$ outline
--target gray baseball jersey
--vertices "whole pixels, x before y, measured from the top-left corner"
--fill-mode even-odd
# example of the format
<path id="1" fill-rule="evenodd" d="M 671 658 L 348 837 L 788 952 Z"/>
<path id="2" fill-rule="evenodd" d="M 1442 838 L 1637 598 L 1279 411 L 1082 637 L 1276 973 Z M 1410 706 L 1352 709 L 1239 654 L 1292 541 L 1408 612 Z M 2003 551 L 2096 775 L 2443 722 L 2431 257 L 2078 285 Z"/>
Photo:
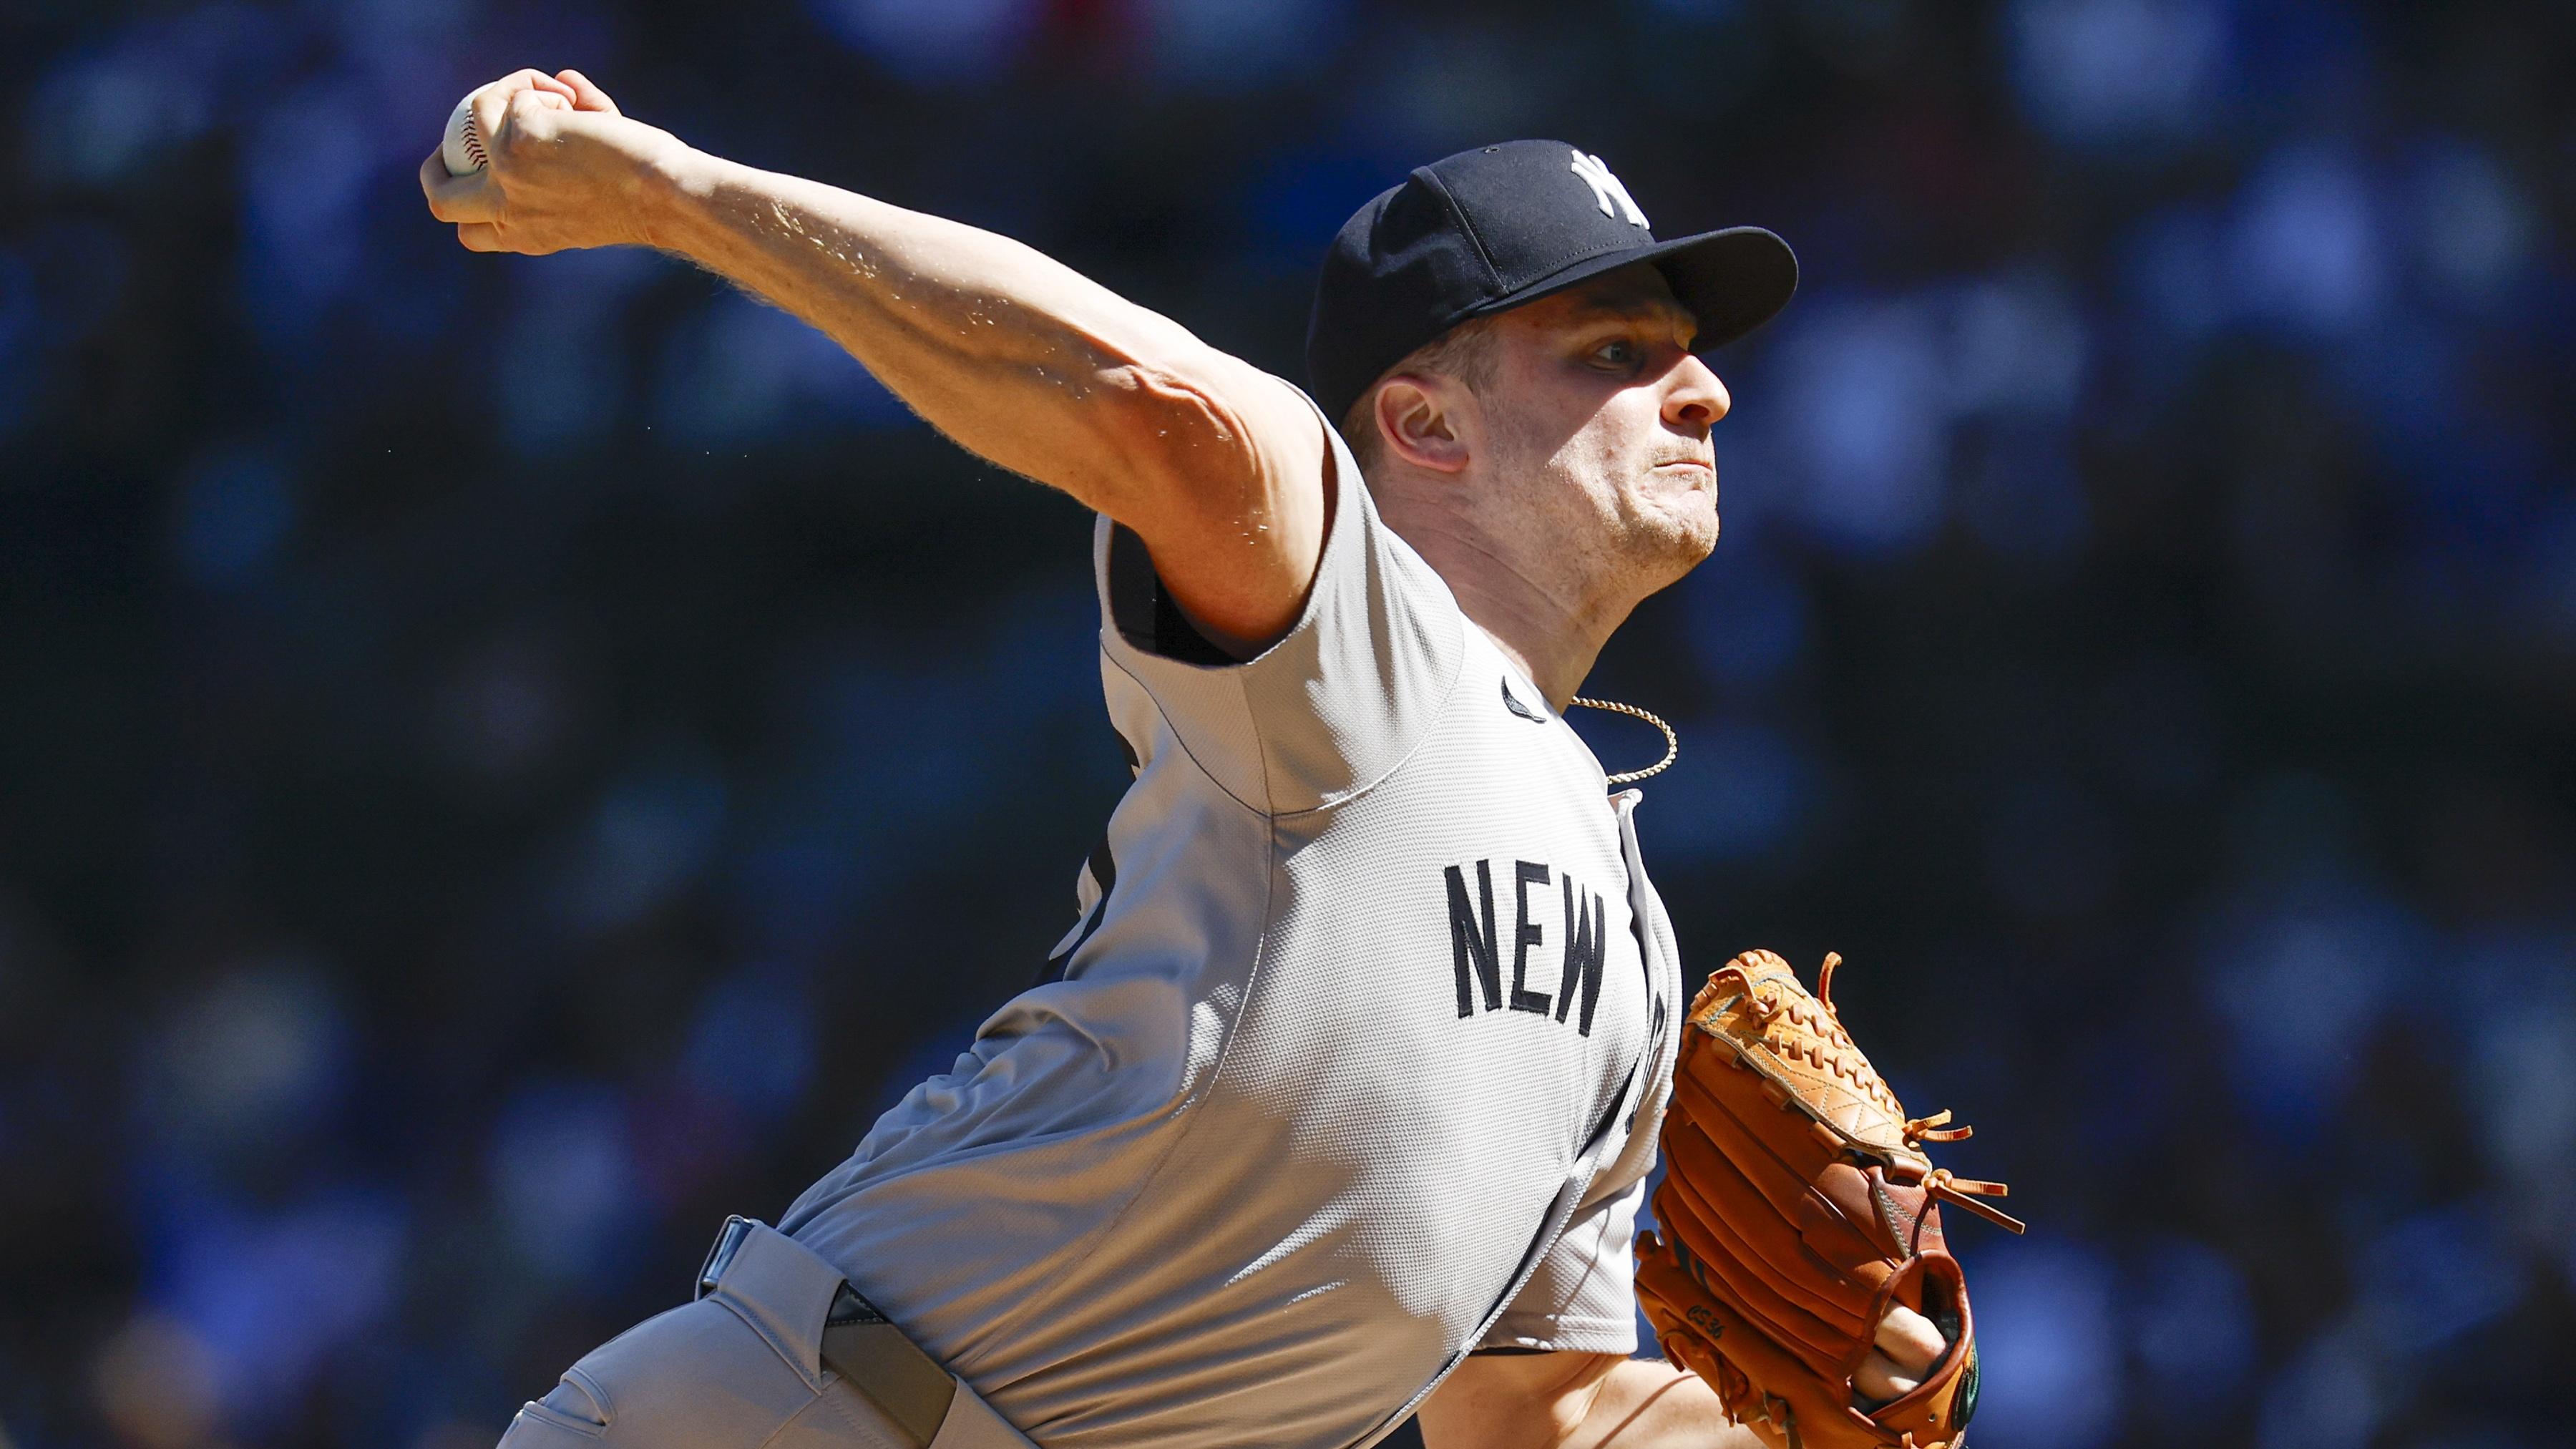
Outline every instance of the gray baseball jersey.
<path id="1" fill-rule="evenodd" d="M 915 1087 L 782 1221 L 1033 1438 L 1049 1446 L 1329 1449 L 1372 1442 L 1465 1351 L 1481 1344 L 1626 1353 L 1635 1346 L 1629 1242 L 1669 1078 L 1678 978 L 1669 923 L 1637 860 L 1630 792 L 1609 796 L 1601 766 L 1414 550 L 1382 523 L 1340 438 L 1331 440 L 1334 510 L 1310 600 L 1289 635 L 1249 662 L 1192 651 L 1137 539 L 1103 520 L 1096 539 L 1105 699 L 1136 774 L 1078 882 L 1079 915 L 1042 982 L 993 1014 L 951 1071 Z M 1573 1198 L 1571 1221 L 1552 1243 L 1537 1242 L 1560 1191 Z M 1582 1151 L 1607 1141 L 1587 1186 Z M 1637 1074 L 1643 1103 L 1620 1111 Z"/>

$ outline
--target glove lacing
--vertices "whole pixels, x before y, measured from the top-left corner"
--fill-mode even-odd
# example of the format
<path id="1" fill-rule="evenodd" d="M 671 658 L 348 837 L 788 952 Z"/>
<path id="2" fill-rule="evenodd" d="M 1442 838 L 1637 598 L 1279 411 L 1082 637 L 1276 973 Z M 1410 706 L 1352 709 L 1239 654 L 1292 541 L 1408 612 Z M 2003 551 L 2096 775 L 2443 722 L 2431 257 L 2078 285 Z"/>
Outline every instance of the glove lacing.
<path id="1" fill-rule="evenodd" d="M 1784 991 L 1772 983 L 1753 990 L 1750 974 L 1730 963 L 1728 967 L 1745 984 L 1747 1003 L 1761 1028 L 1765 1045 L 1782 1058 L 1795 1058 L 1847 1080 L 1859 1092 L 1904 1123 L 1901 1135 L 1907 1147 L 1969 1140 L 1974 1129 L 1966 1125 L 1950 1126 L 1953 1114 L 1947 1108 L 1921 1118 L 1907 1117 L 1892 1091 L 1858 1051 L 1841 1022 L 1830 993 L 1833 976 L 1843 960 L 1837 952 L 1826 953 L 1814 995 Z M 1960 1207 L 2016 1234 L 2025 1233 L 2027 1224 L 1979 1199 L 2008 1196 L 2009 1188 L 2004 1183 L 1960 1178 L 1946 1168 L 1932 1167 L 1919 1183 L 1930 1197 Z M 1805 1041 L 1784 1040 L 1770 1025 L 1781 1016 L 1808 1030 Z"/>

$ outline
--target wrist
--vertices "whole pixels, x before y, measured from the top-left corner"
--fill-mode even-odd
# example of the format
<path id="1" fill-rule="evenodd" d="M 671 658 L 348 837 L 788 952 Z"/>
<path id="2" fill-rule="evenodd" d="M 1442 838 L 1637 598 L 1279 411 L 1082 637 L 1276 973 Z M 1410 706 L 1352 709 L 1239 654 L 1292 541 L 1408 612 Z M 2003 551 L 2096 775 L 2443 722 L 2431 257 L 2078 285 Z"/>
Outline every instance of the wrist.
<path id="1" fill-rule="evenodd" d="M 636 238 L 641 244 L 686 257 L 693 257 L 689 239 L 698 231 L 715 188 L 714 175 L 720 161 L 671 136 L 668 143 L 641 161 L 633 191 Z"/>

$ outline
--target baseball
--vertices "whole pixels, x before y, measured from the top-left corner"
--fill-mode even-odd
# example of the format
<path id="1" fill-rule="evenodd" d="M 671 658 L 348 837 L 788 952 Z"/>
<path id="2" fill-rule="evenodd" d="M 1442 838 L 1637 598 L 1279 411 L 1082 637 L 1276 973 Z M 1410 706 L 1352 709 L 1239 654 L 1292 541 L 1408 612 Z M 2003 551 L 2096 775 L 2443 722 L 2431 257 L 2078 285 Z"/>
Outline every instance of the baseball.
<path id="1" fill-rule="evenodd" d="M 488 160 L 471 107 L 475 92 L 470 92 L 457 103 L 446 125 L 441 151 L 444 163 L 450 175 L 462 175 L 485 169 Z"/>
<path id="2" fill-rule="evenodd" d="M 489 159 L 472 107 L 479 88 L 459 100 L 446 126 L 441 148 L 442 161 L 451 175 L 460 176 L 484 170 Z M 535 93 L 545 102 L 558 107 L 567 104 L 559 94 L 540 90 Z"/>

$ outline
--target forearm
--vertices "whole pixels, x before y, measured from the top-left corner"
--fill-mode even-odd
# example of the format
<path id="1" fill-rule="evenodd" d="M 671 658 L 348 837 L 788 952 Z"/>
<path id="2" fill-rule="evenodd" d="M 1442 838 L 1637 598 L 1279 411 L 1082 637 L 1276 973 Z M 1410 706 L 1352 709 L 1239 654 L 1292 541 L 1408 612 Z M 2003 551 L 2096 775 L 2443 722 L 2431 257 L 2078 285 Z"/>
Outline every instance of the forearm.
<path id="1" fill-rule="evenodd" d="M 1178 324 L 1120 297 L 1023 244 L 967 225 L 907 210 L 822 184 L 758 170 L 682 147 L 656 161 L 643 210 L 646 239 L 753 290 L 828 334 L 928 421 L 969 450 L 1114 513 L 1141 460 L 1129 458 L 1157 406 L 1206 409 L 1212 401 L 1189 373 L 1214 367 L 1209 350 Z"/>
<path id="2" fill-rule="evenodd" d="M 1714 1392 L 1699 1377 L 1667 1362 L 1630 1360 L 1619 1363 L 1604 1379 L 1576 1437 L 1567 1441 L 1567 1449 L 1746 1449 L 1762 1449 L 1762 1442 L 1753 1432 L 1726 1420 Z"/>
<path id="3" fill-rule="evenodd" d="M 1714 1393 L 1698 1377 L 1670 1364 L 1602 1354 L 1560 1352 L 1536 1354 L 1481 1354 L 1471 1357 L 1421 1408 L 1419 1418 L 1427 1449 L 1762 1449 L 1762 1441 L 1750 1431 L 1727 1422 Z"/>

